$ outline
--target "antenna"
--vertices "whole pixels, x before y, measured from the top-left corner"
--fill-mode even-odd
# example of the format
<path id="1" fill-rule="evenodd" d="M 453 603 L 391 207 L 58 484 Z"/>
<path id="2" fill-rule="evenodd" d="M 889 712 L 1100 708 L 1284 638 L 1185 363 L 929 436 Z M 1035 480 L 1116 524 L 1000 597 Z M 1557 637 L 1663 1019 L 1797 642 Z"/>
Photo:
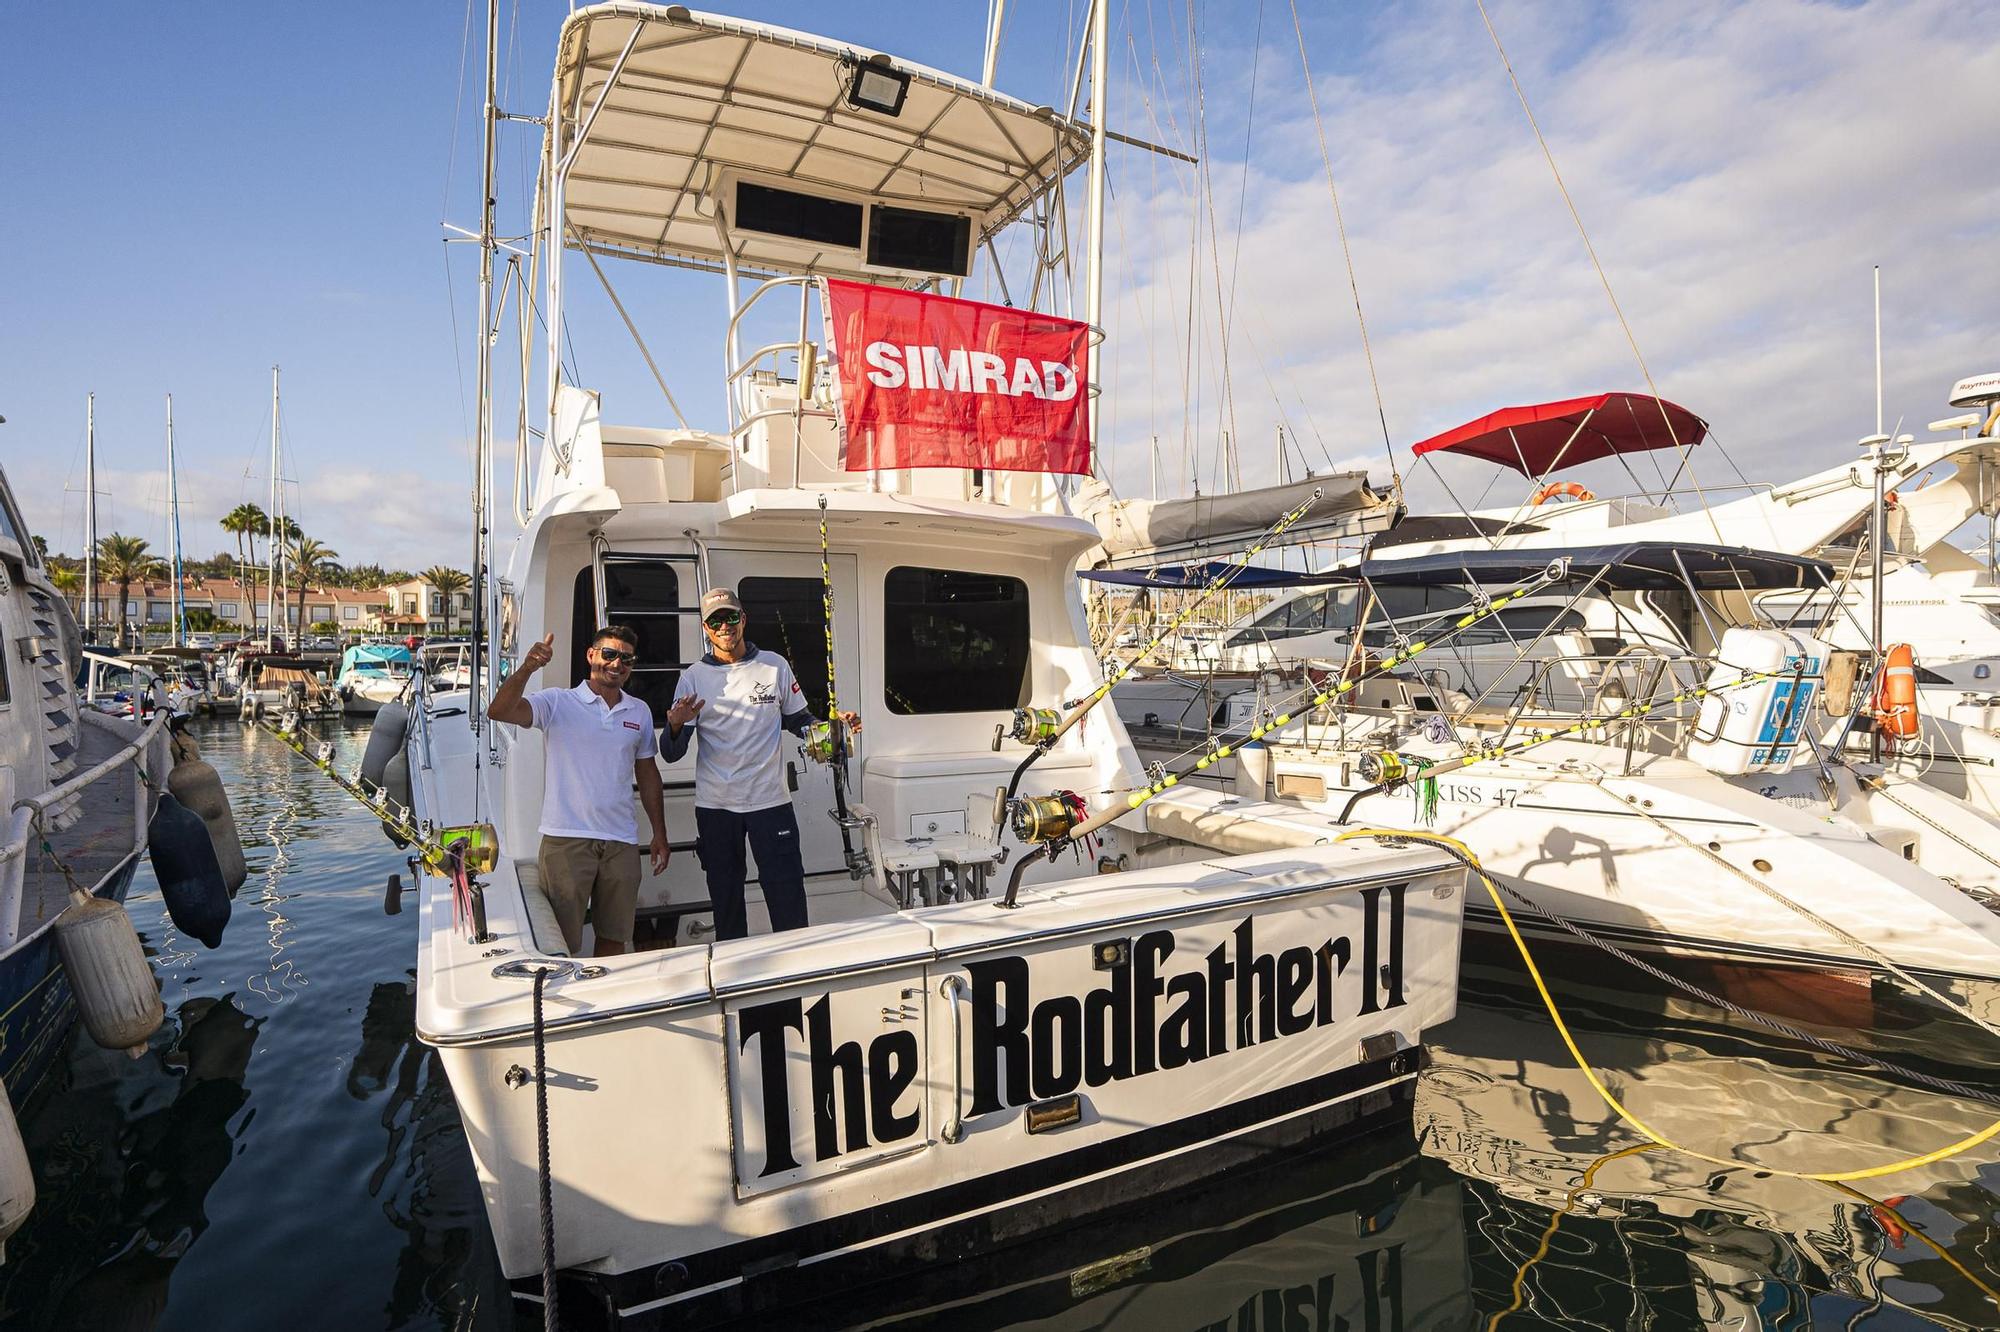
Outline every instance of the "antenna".
<path id="1" fill-rule="evenodd" d="M 1879 264 L 1873 267 L 1874 305 L 1874 339 L 1875 361 L 1876 413 L 1875 435 L 1884 435 L 1884 405 L 1881 318 L 1881 269 Z"/>

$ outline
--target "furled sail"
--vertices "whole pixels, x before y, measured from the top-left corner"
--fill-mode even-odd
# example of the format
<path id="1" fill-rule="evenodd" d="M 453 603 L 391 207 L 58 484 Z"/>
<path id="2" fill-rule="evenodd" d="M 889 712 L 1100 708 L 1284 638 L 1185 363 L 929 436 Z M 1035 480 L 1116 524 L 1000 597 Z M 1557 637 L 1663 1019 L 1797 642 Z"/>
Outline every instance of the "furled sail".
<path id="1" fill-rule="evenodd" d="M 1356 536 L 1388 529 L 1402 512 L 1399 502 L 1370 488 L 1366 471 L 1355 470 L 1231 493 L 1159 500 L 1116 498 L 1102 481 L 1087 481 L 1073 501 L 1076 511 L 1099 528 L 1103 545 L 1084 560 L 1087 568 L 1121 568 L 1200 558 L 1209 553 L 1236 550 L 1265 533 L 1279 518 L 1306 501 L 1317 487 L 1322 496 L 1284 538 L 1291 543 Z"/>

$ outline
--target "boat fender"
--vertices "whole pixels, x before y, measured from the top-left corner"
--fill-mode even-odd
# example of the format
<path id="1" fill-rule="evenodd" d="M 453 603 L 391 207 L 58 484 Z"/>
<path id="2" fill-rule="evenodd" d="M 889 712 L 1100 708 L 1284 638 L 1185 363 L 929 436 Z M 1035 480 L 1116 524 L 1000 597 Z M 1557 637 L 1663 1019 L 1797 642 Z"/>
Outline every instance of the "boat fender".
<path id="1" fill-rule="evenodd" d="M 0 1247 L 18 1230 L 33 1208 L 36 1196 L 33 1176 L 16 1118 L 4 1089 L 0 1089 Z"/>
<path id="2" fill-rule="evenodd" d="M 408 732 L 409 712 L 402 703 L 393 701 L 383 705 L 375 715 L 360 768 L 360 775 L 367 790 L 383 784 L 385 770 L 392 756 L 401 751 Z"/>
<path id="3" fill-rule="evenodd" d="M 399 747 L 389 759 L 383 774 L 382 787 L 388 798 L 405 808 L 409 807 L 411 800 L 411 786 L 407 755 Z M 398 836 L 388 824 L 383 823 L 384 832 L 399 849 L 408 846 L 408 841 Z"/>
<path id="4" fill-rule="evenodd" d="M 1876 694 L 1875 709 L 1879 727 L 1883 734 L 1903 740 L 1915 738 L 1921 729 L 1918 711 L 1916 661 L 1912 647 L 1906 643 L 1892 645 L 1888 650 Z"/>
<path id="5" fill-rule="evenodd" d="M 392 873 L 388 876 L 383 903 L 383 911 L 385 915 L 399 915 L 402 909 L 401 900 L 403 889 L 400 875 Z"/>
<path id="6" fill-rule="evenodd" d="M 164 1005 L 131 917 L 119 903 L 77 890 L 71 893 L 71 903 L 53 924 L 54 939 L 84 1027 L 97 1044 L 110 1050 L 142 1047 L 164 1020 Z"/>
<path id="7" fill-rule="evenodd" d="M 172 795 L 202 820 L 208 831 L 226 890 L 232 900 L 248 876 L 242 845 L 226 791 L 215 767 L 196 757 L 177 763 L 169 774 L 167 784 Z"/>
<path id="8" fill-rule="evenodd" d="M 161 793 L 149 829 L 149 855 L 174 926 L 211 949 L 218 946 L 230 914 L 230 899 L 207 827 L 200 818 L 170 793 Z"/>

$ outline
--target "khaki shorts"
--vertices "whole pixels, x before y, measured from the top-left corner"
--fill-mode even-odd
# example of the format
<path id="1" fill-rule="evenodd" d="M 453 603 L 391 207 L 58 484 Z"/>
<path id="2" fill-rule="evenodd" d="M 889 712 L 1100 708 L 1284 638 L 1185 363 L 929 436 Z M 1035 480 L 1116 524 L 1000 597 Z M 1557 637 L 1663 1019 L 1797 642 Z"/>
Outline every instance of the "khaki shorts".
<path id="1" fill-rule="evenodd" d="M 638 887 L 641 879 L 640 848 L 635 844 L 604 839 L 542 836 L 537 858 L 541 885 L 561 928 L 571 954 L 581 953 L 586 911 L 599 939 L 628 944 L 632 938 Z"/>

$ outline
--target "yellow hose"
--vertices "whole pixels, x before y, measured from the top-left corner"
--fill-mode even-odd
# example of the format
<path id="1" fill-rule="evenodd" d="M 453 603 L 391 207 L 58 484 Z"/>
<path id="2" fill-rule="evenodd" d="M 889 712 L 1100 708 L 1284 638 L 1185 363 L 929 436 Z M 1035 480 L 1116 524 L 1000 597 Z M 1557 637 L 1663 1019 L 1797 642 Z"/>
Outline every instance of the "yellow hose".
<path id="1" fill-rule="evenodd" d="M 1439 846 L 1455 853 L 1482 882 L 1501 917 L 1568 1052 L 1601 1100 L 1626 1124 L 1652 1142 L 1708 1163 L 1735 1169 L 1755 1169 L 1774 1176 L 1832 1183 L 1875 1178 L 1947 1159 L 2000 1135 L 2000 1119 L 1953 1143 L 1931 1152 L 1873 1167 L 1843 1171 L 1811 1172 L 1797 1171 L 1711 1155 L 1673 1141 L 1636 1116 L 1601 1081 L 1578 1047 L 1498 888 L 1470 850 L 1458 840 L 1434 833 L 1372 828 L 1341 833 L 1338 842 L 1364 838 L 1391 838 Z"/>

